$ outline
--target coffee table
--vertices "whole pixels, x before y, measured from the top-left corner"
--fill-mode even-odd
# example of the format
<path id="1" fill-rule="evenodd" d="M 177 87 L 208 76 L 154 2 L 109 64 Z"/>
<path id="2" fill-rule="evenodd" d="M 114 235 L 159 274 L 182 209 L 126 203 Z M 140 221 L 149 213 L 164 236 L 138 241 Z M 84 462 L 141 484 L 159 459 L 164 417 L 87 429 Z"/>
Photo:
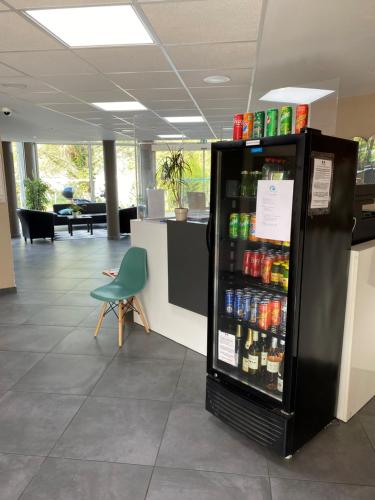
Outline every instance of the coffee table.
<path id="1" fill-rule="evenodd" d="M 75 216 L 69 215 L 71 216 L 67 216 L 68 222 L 68 230 L 70 235 L 73 236 L 73 226 L 76 225 L 86 225 L 87 227 L 87 232 L 90 232 L 92 236 L 93 234 L 93 220 L 92 216 L 88 215 L 83 215 Z"/>

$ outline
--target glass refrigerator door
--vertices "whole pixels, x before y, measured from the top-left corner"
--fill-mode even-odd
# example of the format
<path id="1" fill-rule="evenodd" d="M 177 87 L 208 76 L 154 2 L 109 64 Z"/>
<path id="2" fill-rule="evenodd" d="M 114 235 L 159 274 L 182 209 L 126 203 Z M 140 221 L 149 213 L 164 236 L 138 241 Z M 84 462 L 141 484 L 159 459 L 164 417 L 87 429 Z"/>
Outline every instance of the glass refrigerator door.
<path id="1" fill-rule="evenodd" d="M 243 384 L 282 402 L 285 341 L 287 337 L 288 291 L 292 205 L 296 155 L 296 146 L 292 144 L 254 148 L 242 148 L 220 151 L 218 155 L 216 192 L 214 304 L 215 315 L 213 322 L 214 327 L 213 368 Z"/>

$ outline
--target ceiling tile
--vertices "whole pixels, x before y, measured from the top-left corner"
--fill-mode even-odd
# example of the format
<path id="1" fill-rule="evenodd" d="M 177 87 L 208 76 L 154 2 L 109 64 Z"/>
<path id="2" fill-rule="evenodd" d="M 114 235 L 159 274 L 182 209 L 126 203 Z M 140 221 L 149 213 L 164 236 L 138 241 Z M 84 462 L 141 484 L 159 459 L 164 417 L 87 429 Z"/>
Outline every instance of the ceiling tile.
<path id="1" fill-rule="evenodd" d="M 8 67 L 3 64 L 0 64 L 0 77 L 3 76 L 7 77 L 10 76 L 23 76 L 21 73 L 13 69 Z"/>
<path id="2" fill-rule="evenodd" d="M 130 93 L 136 97 L 137 99 L 141 101 L 149 99 L 150 100 L 184 100 L 189 98 L 189 96 L 185 89 L 181 88 L 182 89 L 176 88 L 178 89 L 148 89 L 132 90 Z"/>
<path id="3" fill-rule="evenodd" d="M 202 108 L 203 109 L 225 109 L 237 107 L 235 108 L 239 109 L 242 107 L 246 107 L 248 100 L 246 99 L 201 99 L 197 101 Z"/>
<path id="4" fill-rule="evenodd" d="M 98 5 L 113 4 L 125 4 L 130 2 L 132 0 L 7 0 L 9 4 L 13 7 L 17 9 L 27 9 L 42 8 L 57 7 L 80 6 Z"/>
<path id="5" fill-rule="evenodd" d="M 69 74 L 94 74 L 98 71 L 70 51 L 65 50 L 59 51 L 17 52 L 0 53 L 0 61 L 14 67 L 19 70 L 34 76 L 58 75 Z"/>
<path id="6" fill-rule="evenodd" d="M 242 43 L 222 43 L 212 44 L 192 45 L 170 46 L 166 48 L 177 69 L 181 70 L 215 69 L 224 68 L 244 68 L 253 67 L 255 63 L 256 53 L 256 42 L 244 42 Z"/>
<path id="7" fill-rule="evenodd" d="M 49 49 L 61 49 L 65 47 L 52 37 L 40 29 L 34 24 L 26 20 L 17 13 L 13 12 L 0 12 L 0 52 L 15 51 L 25 51 Z"/>
<path id="8" fill-rule="evenodd" d="M 174 2 L 145 4 L 143 9 L 153 28 L 163 44 L 198 43 L 217 42 L 250 41 L 257 40 L 262 0 L 214 0 L 202 0 L 198 5 L 193 2 Z"/>
<path id="9" fill-rule="evenodd" d="M 169 70 L 171 69 L 165 57 L 159 47 L 155 46 L 133 46 L 131 47 L 97 48 L 87 49 L 76 49 L 75 53 L 93 65 L 99 70 L 104 73 L 126 72 L 158 71 Z"/>
<path id="10" fill-rule="evenodd" d="M 30 77 L 22 76 L 13 76 L 11 77 L 0 77 L 0 90 L 10 93 L 15 93 L 19 94 L 23 92 L 40 91 L 53 91 L 49 85 L 45 83 L 41 82 L 36 79 Z"/>
<path id="11" fill-rule="evenodd" d="M 222 86 L 224 87 L 214 86 L 216 87 L 210 86 L 212 87 L 195 88 L 191 88 L 190 90 L 194 98 L 198 100 L 204 99 L 208 99 L 239 98 L 247 98 L 249 95 L 250 86 Z"/>
<path id="12" fill-rule="evenodd" d="M 211 70 L 189 71 L 180 71 L 180 75 L 188 87 L 214 87 L 218 85 L 208 84 L 204 82 L 204 78 L 209 76 L 216 75 L 226 76 L 230 78 L 229 82 L 224 84 L 220 84 L 220 86 L 245 85 L 250 85 L 251 80 L 252 76 L 252 71 L 249 67 L 248 69 L 219 69 L 214 72 Z"/>
<path id="13" fill-rule="evenodd" d="M 162 110 L 157 113 L 163 116 L 197 116 L 199 113 L 196 107 L 195 109 L 185 110 Z"/>
<path id="14" fill-rule="evenodd" d="M 72 92 L 97 91 L 115 91 L 117 88 L 108 80 L 104 77 L 100 75 L 58 75 L 54 76 L 43 77 L 43 81 L 44 81 L 57 88 L 63 90 L 68 90 Z"/>
<path id="15" fill-rule="evenodd" d="M 74 96 L 85 101 L 90 102 L 113 102 L 126 101 L 133 100 L 128 94 L 115 87 L 114 90 L 104 91 L 87 91 L 71 92 Z"/>
<path id="16" fill-rule="evenodd" d="M 174 72 L 144 72 L 142 73 L 136 73 L 110 74 L 107 75 L 110 79 L 125 89 L 137 89 L 158 88 L 162 89 L 171 88 L 178 88 L 183 86 Z"/>
<path id="17" fill-rule="evenodd" d="M 42 103 L 71 103 L 73 98 L 61 92 L 24 92 L 20 97 L 29 101 L 41 104 Z"/>
<path id="18" fill-rule="evenodd" d="M 7 6 L 2 3 L 4 2 L 0 2 L 0 11 L 9 10 L 9 6 L 8 8 Z"/>
<path id="19" fill-rule="evenodd" d="M 165 101 L 143 100 L 144 104 L 148 107 L 154 110 L 173 110 L 171 109 L 180 110 L 196 110 L 196 106 L 194 105 L 193 101 L 189 100 L 177 100 Z"/>
<path id="20" fill-rule="evenodd" d="M 77 103 L 79 102 L 75 103 L 55 103 L 49 104 L 47 103 L 43 105 L 44 107 L 54 111 L 56 111 L 64 113 L 81 112 L 91 111 L 95 108 L 87 104 L 83 103 Z"/>

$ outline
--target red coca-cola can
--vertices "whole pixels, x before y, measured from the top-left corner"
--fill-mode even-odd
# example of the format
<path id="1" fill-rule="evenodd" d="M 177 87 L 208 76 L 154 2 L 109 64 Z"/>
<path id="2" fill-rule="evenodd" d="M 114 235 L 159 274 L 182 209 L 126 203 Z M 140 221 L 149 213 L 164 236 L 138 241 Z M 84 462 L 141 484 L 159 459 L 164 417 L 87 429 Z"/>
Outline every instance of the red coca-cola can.
<path id="1" fill-rule="evenodd" d="M 260 277 L 261 275 L 261 256 L 259 252 L 260 251 L 253 251 L 251 256 L 251 260 L 250 275 L 254 277 Z"/>
<path id="2" fill-rule="evenodd" d="M 252 263 L 251 264 L 252 257 L 252 253 L 254 253 L 250 250 L 246 250 L 243 255 L 243 264 L 242 268 L 243 274 L 247 275 L 251 275 L 251 269 Z"/>
<path id="3" fill-rule="evenodd" d="M 295 133 L 300 133 L 302 129 L 302 128 L 307 127 L 308 123 L 309 106 L 306 104 L 299 104 L 296 108 L 295 130 Z"/>
<path id="4" fill-rule="evenodd" d="M 269 284 L 271 280 L 271 271 L 273 262 L 273 258 L 267 255 L 264 259 L 263 262 L 261 272 L 262 282 L 265 284 Z"/>
<path id="5" fill-rule="evenodd" d="M 268 330 L 270 328 L 271 324 L 269 301 L 263 301 L 259 304 L 258 309 L 258 327 L 264 330 Z"/>
<path id="6" fill-rule="evenodd" d="M 233 120 L 233 140 L 242 140 L 243 128 L 243 114 L 235 114 Z"/>
<path id="7" fill-rule="evenodd" d="M 275 297 L 270 301 L 270 308 L 271 326 L 276 326 L 276 327 L 280 325 L 281 317 L 281 302 L 279 298 Z"/>

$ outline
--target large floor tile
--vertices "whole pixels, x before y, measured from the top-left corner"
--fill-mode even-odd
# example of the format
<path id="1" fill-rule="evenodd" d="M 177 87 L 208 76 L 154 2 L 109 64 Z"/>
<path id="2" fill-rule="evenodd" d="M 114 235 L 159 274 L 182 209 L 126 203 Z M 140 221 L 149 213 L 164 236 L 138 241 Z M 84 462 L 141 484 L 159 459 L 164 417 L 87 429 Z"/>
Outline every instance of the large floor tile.
<path id="1" fill-rule="evenodd" d="M 47 292 L 32 290 L 34 291 L 22 291 L 22 290 L 15 293 L 11 293 L 0 296 L 0 304 L 5 303 L 10 304 L 10 303 L 27 305 L 34 304 L 50 304 L 55 302 L 65 294 L 62 292 L 55 292 L 51 291 Z M 35 286 L 35 279 L 29 279 L 34 282 Z"/>
<path id="2" fill-rule="evenodd" d="M 64 394 L 87 395 L 92 389 L 103 373 L 111 358 L 95 356 L 77 355 L 49 354 L 30 370 L 13 388 L 14 391 L 56 393 Z"/>
<path id="3" fill-rule="evenodd" d="M 96 307 L 100 304 L 97 300 L 92 298 L 88 292 L 72 292 L 74 291 L 66 293 L 60 297 L 55 301 L 55 305 L 62 306 L 79 306 Z"/>
<path id="4" fill-rule="evenodd" d="M 37 473 L 44 458 L 40 457 L 34 457 L 18 455 L 8 455 L 0 454 L 0 496 L 1 500 L 17 500 L 34 475 Z"/>
<path id="5" fill-rule="evenodd" d="M 23 323 L 30 319 L 40 307 L 37 305 L 33 305 L 0 303 L 0 325 L 18 325 Z"/>
<path id="6" fill-rule="evenodd" d="M 358 417 L 353 417 L 347 424 L 336 421 L 317 435 L 289 460 L 282 459 L 273 454 L 269 456 L 269 470 L 270 476 L 294 479 L 303 479 L 344 483 L 375 485 L 375 452 L 363 430 Z"/>
<path id="7" fill-rule="evenodd" d="M 113 361 L 109 368 L 93 391 L 93 395 L 143 399 L 151 399 L 165 401 L 170 401 L 173 397 L 180 374 L 182 365 L 182 362 L 177 360 L 141 359 L 134 359 L 117 356 Z"/>
<path id="8" fill-rule="evenodd" d="M 138 325 L 134 325 L 134 330 L 128 338 L 121 351 L 121 355 L 129 357 L 149 358 L 172 359 L 183 360 L 185 355 L 186 349 L 185 347 L 170 340 L 156 333 L 146 333 L 142 327 Z"/>
<path id="9" fill-rule="evenodd" d="M 262 477 L 254 477 L 208 472 L 160 468 L 156 468 L 153 474 L 148 493 L 147 500 L 236 500 L 271 500 L 269 482 L 268 478 Z"/>
<path id="10" fill-rule="evenodd" d="M 362 486 L 326 483 L 319 482 L 291 480 L 274 478 L 271 478 L 272 499 L 275 500 L 360 500 L 373 500 L 375 497 L 375 488 L 368 486 Z"/>
<path id="11" fill-rule="evenodd" d="M 96 309 L 95 309 L 82 320 L 79 325 L 81 327 L 89 327 L 93 328 L 97 325 L 98 319 L 100 312 L 100 310 L 102 303 L 98 301 Z M 102 325 L 102 328 L 108 330 L 110 329 L 117 333 L 118 320 L 114 312 L 109 312 L 104 318 Z M 125 324 L 124 330 L 127 331 L 127 325 Z"/>
<path id="12" fill-rule="evenodd" d="M 108 277 L 102 276 L 98 273 L 98 277 L 82 279 L 74 286 L 74 291 L 88 291 L 88 292 L 95 289 L 96 288 L 110 283 L 111 281 Z"/>
<path id="13" fill-rule="evenodd" d="M 371 442 L 374 449 L 375 451 L 375 415 L 367 414 L 361 414 L 360 413 L 359 418 L 362 424 L 364 430 L 367 436 Z"/>
<path id="14" fill-rule="evenodd" d="M 0 325 L 0 350 L 19 351 L 44 352 L 48 352 L 73 329 L 70 327 L 63 327 L 36 325 Z"/>
<path id="15" fill-rule="evenodd" d="M 76 326 L 94 310 L 92 307 L 57 306 L 48 306 L 43 308 L 42 308 L 27 321 L 28 324 L 61 326 Z"/>
<path id="16" fill-rule="evenodd" d="M 91 327 L 77 327 L 72 330 L 70 334 L 65 337 L 61 342 L 54 347 L 53 352 L 67 354 L 74 354 L 97 355 L 112 356 L 118 352 L 118 348 L 117 331 L 113 330 L 103 329 L 102 328 L 97 338 L 93 337 L 95 329 Z M 0 339 L 0 346 L 1 344 L 1 337 Z"/>
<path id="17" fill-rule="evenodd" d="M 4 392 L 8 390 L 18 382 L 20 378 L 28 372 L 44 355 L 39 353 L 18 352 L 0 351 L 0 392 Z"/>
<path id="18" fill-rule="evenodd" d="M 375 397 L 373 397 L 359 412 L 360 415 L 364 415 L 373 416 L 375 417 Z"/>
<path id="19" fill-rule="evenodd" d="M 22 496 L 22 500 L 144 500 L 151 474 L 153 468 L 144 466 L 110 463 L 82 461 L 50 458 L 45 461 L 39 473 L 27 488 Z"/>
<path id="20" fill-rule="evenodd" d="M 154 465 L 169 410 L 169 404 L 157 401 L 110 399 L 112 398 L 88 398 L 62 437 L 51 452 L 51 456 L 60 457 L 98 460 L 146 465 Z"/>
<path id="21" fill-rule="evenodd" d="M 202 356 L 202 359 L 193 361 L 185 359 L 181 375 L 177 387 L 175 395 L 175 400 L 179 401 L 196 402 L 204 403 L 206 394 L 206 360 Z"/>
<path id="22" fill-rule="evenodd" d="M 197 404 L 176 403 L 171 411 L 157 461 L 157 465 L 175 468 L 182 468 L 250 475 L 267 475 L 267 466 L 264 450 L 214 417 Z"/>
<path id="23" fill-rule="evenodd" d="M 0 400 L 0 452 L 7 453 L 16 453 L 28 455 L 46 455 L 60 436 L 71 419 L 78 410 L 84 399 L 83 397 L 32 393 L 7 392 Z"/>
<path id="24" fill-rule="evenodd" d="M 38 280 L 38 290 L 41 291 L 45 290 L 60 291 L 67 291 L 71 290 L 76 287 L 80 284 L 82 280 L 78 278 L 59 278 L 56 277 L 52 278 L 44 278 Z M 27 282 L 21 283 L 21 289 L 25 289 L 32 290 L 35 288 L 35 280 L 27 280 Z"/>

